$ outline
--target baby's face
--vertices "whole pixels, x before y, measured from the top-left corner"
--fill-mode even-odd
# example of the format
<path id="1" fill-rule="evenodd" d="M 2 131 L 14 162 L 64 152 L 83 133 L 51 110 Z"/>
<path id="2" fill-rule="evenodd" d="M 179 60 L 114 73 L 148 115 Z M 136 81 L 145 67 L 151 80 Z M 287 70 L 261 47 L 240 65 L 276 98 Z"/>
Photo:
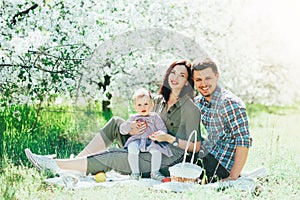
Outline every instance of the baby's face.
<path id="1" fill-rule="evenodd" d="M 149 96 L 142 96 L 144 97 L 139 97 L 135 100 L 134 105 L 134 107 L 138 113 L 139 114 L 143 116 L 148 116 L 151 111 L 153 107 L 153 103 L 150 98 Z"/>

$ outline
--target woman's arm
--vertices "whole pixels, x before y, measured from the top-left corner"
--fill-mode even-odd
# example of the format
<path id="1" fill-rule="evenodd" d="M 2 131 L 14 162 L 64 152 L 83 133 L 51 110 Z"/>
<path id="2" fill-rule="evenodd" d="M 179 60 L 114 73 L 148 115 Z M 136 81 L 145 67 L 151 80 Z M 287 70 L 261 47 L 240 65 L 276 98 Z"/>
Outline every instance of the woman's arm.
<path id="1" fill-rule="evenodd" d="M 158 131 L 156 132 L 155 132 L 149 136 L 150 139 L 155 140 L 159 142 L 169 142 L 167 143 L 173 144 L 175 142 L 176 138 L 176 137 L 162 131 Z M 186 140 L 178 139 L 178 148 L 185 149 L 186 147 L 187 142 Z M 190 142 L 188 149 L 188 151 L 193 152 L 194 146 L 194 142 Z M 201 142 L 199 141 L 197 141 L 196 146 L 196 151 L 197 153 L 200 149 Z"/>
<path id="2" fill-rule="evenodd" d="M 179 145 L 183 150 L 186 146 L 187 142 L 187 138 L 189 137 L 192 132 L 196 131 L 197 135 L 196 148 L 196 152 L 200 151 L 201 139 L 202 139 L 201 134 L 200 124 L 201 122 L 201 113 L 198 107 L 191 101 L 186 101 L 186 103 L 182 105 L 182 106 L 184 110 L 181 114 L 184 122 L 184 127 L 181 131 L 185 133 L 185 137 L 179 137 L 182 138 L 186 138 L 186 140 L 179 139 Z M 188 148 L 188 152 L 193 152 L 194 146 L 194 136 L 193 136 Z M 175 137 L 174 139 L 171 141 L 175 141 Z"/>
<path id="3" fill-rule="evenodd" d="M 178 138 L 178 147 L 182 149 L 185 149 L 187 144 L 187 142 L 188 141 L 184 140 Z M 191 152 L 193 152 L 194 146 L 194 142 L 190 142 L 188 147 L 188 151 Z M 200 151 L 201 141 L 197 141 L 196 144 L 196 149 L 195 153 L 196 152 Z M 169 135 L 173 138 L 172 139 L 168 141 L 169 143 L 173 144 L 175 142 L 176 138 L 176 137 Z"/>
<path id="4" fill-rule="evenodd" d="M 179 121 L 172 119 L 173 122 L 178 124 L 180 128 L 176 130 L 173 130 L 174 134 L 176 131 L 179 139 L 180 137 L 178 147 L 182 149 L 186 149 L 187 140 L 181 139 L 181 138 L 185 138 L 187 139 L 191 133 L 195 130 L 197 131 L 197 136 L 198 140 L 201 140 L 200 124 L 201 118 L 201 114 L 199 108 L 194 104 L 192 100 L 188 100 L 183 98 L 180 104 L 177 105 L 181 107 L 181 108 L 175 111 L 176 115 L 180 115 L 179 120 Z M 155 140 L 159 142 L 169 142 L 171 145 L 176 139 L 176 137 L 166 132 L 160 131 L 158 131 L 153 133 L 150 137 L 150 139 Z M 165 108 L 160 101 L 160 103 L 156 102 L 156 107 L 161 109 L 158 109 L 154 110 L 158 113 L 160 113 L 162 109 L 166 109 Z M 193 152 L 194 144 L 194 142 L 190 142 L 188 149 L 188 151 Z M 197 141 L 196 147 L 196 151 L 197 153 L 200 149 L 201 141 Z M 168 124 L 167 127 L 168 129 Z"/>

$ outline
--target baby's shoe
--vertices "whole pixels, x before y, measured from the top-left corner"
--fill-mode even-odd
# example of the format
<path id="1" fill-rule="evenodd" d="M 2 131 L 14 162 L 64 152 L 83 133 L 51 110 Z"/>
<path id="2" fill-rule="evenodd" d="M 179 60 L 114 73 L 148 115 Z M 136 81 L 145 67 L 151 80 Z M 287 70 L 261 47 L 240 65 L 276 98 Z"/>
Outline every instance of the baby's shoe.
<path id="1" fill-rule="evenodd" d="M 163 174 L 158 171 L 153 171 L 153 173 L 152 171 L 150 175 L 151 179 L 152 179 L 160 181 L 162 181 L 165 177 Z"/>
<path id="2" fill-rule="evenodd" d="M 130 178 L 132 180 L 139 180 L 140 178 L 140 173 L 131 173 Z"/>

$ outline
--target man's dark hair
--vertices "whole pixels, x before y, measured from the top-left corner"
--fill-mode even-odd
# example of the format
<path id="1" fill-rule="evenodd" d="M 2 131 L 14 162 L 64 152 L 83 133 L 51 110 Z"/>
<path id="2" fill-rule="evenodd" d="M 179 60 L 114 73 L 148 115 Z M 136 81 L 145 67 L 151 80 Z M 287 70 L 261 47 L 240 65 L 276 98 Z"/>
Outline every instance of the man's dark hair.
<path id="1" fill-rule="evenodd" d="M 195 60 L 192 65 L 192 69 L 193 71 L 196 70 L 202 70 L 207 68 L 211 68 L 212 70 L 215 74 L 219 73 L 218 67 L 217 66 L 215 62 L 214 62 L 209 58 L 204 58 L 206 59 L 199 60 Z"/>

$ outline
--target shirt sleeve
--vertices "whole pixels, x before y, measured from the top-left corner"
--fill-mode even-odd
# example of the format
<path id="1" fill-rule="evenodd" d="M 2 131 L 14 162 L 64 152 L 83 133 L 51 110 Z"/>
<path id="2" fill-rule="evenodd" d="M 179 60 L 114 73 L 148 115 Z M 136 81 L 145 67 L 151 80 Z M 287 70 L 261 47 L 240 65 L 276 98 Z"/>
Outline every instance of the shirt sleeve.
<path id="1" fill-rule="evenodd" d="M 229 133 L 230 134 L 233 139 L 234 137 L 237 146 L 244 146 L 249 148 L 252 144 L 252 139 L 250 135 L 248 123 L 248 118 L 246 112 L 246 108 L 238 103 L 238 102 L 231 101 L 227 101 L 224 105 L 224 110 L 223 108 L 222 116 L 224 120 L 224 124 L 225 132 Z"/>
<path id="2" fill-rule="evenodd" d="M 129 134 L 130 130 L 131 130 L 130 125 L 133 120 L 134 122 L 134 118 L 132 115 L 128 120 L 124 121 L 120 126 L 120 132 L 122 135 L 126 135 Z"/>
<path id="3" fill-rule="evenodd" d="M 192 116 L 190 117 L 188 121 L 187 119 L 186 126 L 186 131 L 188 135 L 187 136 L 188 138 L 193 131 L 197 131 L 197 141 L 203 141 L 203 138 L 201 136 L 201 131 L 200 126 L 201 120 L 200 113 L 198 116 L 198 114 L 194 116 Z M 193 138 L 192 136 L 191 141 L 194 141 L 194 137 Z"/>
<path id="4" fill-rule="evenodd" d="M 164 122 L 161 117 L 157 114 L 155 114 L 155 127 L 157 131 L 160 130 L 166 133 L 168 133 L 167 127 L 166 126 Z"/>
<path id="5" fill-rule="evenodd" d="M 194 103 L 190 103 L 188 109 L 184 110 L 186 111 L 183 113 L 182 119 L 185 119 L 185 130 L 186 138 L 188 138 L 193 131 L 197 131 L 197 141 L 203 141 L 203 139 L 201 136 L 201 131 L 200 127 L 201 121 L 201 114 L 199 109 Z M 194 137 L 193 136 L 190 140 L 194 142 Z"/>

